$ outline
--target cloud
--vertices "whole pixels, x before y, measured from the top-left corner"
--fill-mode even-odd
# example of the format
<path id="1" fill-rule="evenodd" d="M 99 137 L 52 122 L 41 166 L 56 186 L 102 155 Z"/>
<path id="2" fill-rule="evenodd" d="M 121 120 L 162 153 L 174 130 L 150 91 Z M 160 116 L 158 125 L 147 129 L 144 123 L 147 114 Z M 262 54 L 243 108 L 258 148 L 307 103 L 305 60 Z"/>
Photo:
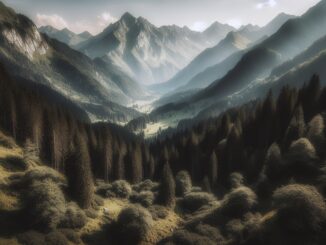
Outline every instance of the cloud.
<path id="1" fill-rule="evenodd" d="M 203 31 L 210 25 L 206 22 L 202 21 L 197 21 L 193 23 L 190 27 L 190 29 L 194 30 L 195 31 Z"/>
<path id="2" fill-rule="evenodd" d="M 114 22 L 118 20 L 114 17 L 108 12 L 104 12 L 98 16 L 97 17 L 97 25 L 102 28 L 105 27 Z"/>
<path id="3" fill-rule="evenodd" d="M 67 21 L 62 17 L 56 14 L 49 15 L 37 13 L 36 17 L 34 20 L 36 24 L 38 27 L 43 26 L 49 25 L 60 30 L 66 28 L 67 28 L 76 33 L 80 33 L 86 31 L 88 31 L 92 33 L 92 34 L 96 34 L 100 32 L 110 24 L 118 20 L 110 14 L 110 13 L 106 11 L 97 16 L 90 20 L 78 20 L 74 22 L 69 22 Z"/>
<path id="4" fill-rule="evenodd" d="M 256 6 L 257 9 L 261 9 L 271 7 L 273 7 L 277 5 L 277 1 L 275 0 L 263 0 L 265 1 L 260 1 Z"/>
<path id="5" fill-rule="evenodd" d="M 51 15 L 49 15 L 41 14 L 37 13 L 35 22 L 38 27 L 42 26 L 51 25 L 51 26 L 56 28 L 59 29 L 67 28 L 68 27 L 68 23 L 60 16 L 55 14 Z"/>

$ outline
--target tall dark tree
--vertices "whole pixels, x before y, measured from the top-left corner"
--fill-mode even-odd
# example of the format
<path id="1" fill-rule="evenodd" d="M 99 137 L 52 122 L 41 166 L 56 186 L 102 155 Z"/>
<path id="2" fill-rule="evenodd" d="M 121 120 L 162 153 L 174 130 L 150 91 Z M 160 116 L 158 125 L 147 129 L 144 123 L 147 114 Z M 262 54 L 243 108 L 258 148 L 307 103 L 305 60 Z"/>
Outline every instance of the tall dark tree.
<path id="1" fill-rule="evenodd" d="M 293 141 L 303 137 L 305 130 L 306 126 L 305 125 L 303 108 L 300 104 L 295 110 L 294 114 L 287 129 L 284 139 L 284 145 L 285 149 L 287 149 Z"/>
<path id="2" fill-rule="evenodd" d="M 163 205 L 172 208 L 175 206 L 175 181 L 170 167 L 168 162 L 166 162 L 164 166 L 160 183 L 158 198 L 158 202 Z"/>
<path id="3" fill-rule="evenodd" d="M 92 202 L 94 197 L 94 186 L 92 173 L 91 171 L 90 158 L 87 146 L 86 138 L 78 132 L 76 135 L 73 143 L 74 145 L 71 153 L 67 159 L 66 168 L 66 175 L 67 177 L 69 190 L 71 195 L 74 199 L 81 207 L 86 209 L 91 207 Z"/>
<path id="4" fill-rule="evenodd" d="M 213 151 L 210 157 L 208 167 L 208 176 L 210 183 L 211 187 L 214 189 L 216 187 L 218 175 L 218 160 L 215 152 Z"/>

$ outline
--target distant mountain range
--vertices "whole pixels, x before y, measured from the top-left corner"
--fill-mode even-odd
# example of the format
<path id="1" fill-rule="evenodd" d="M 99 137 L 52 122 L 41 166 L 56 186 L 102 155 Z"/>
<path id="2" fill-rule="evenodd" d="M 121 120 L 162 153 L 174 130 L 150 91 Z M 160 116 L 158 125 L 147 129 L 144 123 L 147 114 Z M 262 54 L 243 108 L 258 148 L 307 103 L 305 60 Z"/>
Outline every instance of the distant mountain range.
<path id="1" fill-rule="evenodd" d="M 125 13 L 117 23 L 112 24 L 101 33 L 78 45 L 78 49 L 87 55 L 92 58 L 102 58 L 105 62 L 113 64 L 134 79 L 144 84 L 150 84 L 162 82 L 169 79 L 185 66 L 197 55 L 206 48 L 214 46 L 231 31 L 235 30 L 233 27 L 216 22 L 203 32 L 195 32 L 186 27 L 170 26 L 157 27 L 142 17 L 136 18 L 129 13 Z"/>
<path id="2" fill-rule="evenodd" d="M 216 79 L 220 77 L 220 73 L 216 71 L 216 75 L 212 77 L 210 76 L 213 66 L 217 66 L 227 58 L 229 58 L 226 63 L 231 65 L 228 67 L 222 64 L 219 67 L 223 66 L 224 74 L 223 75 L 235 65 L 231 60 L 235 60 L 234 58 L 240 56 L 231 56 L 238 51 L 245 50 L 256 42 L 273 34 L 288 20 L 295 17 L 293 16 L 282 13 L 277 16 L 269 23 L 265 26 L 261 28 L 257 26 L 249 25 L 241 27 L 239 30 L 230 32 L 226 37 L 215 46 L 205 50 L 196 57 L 195 57 L 193 61 L 178 73 L 170 80 L 168 82 L 152 86 L 151 89 L 157 92 L 165 93 L 174 90 L 179 87 L 182 87 L 176 91 L 187 90 L 206 87 Z"/>
<path id="3" fill-rule="evenodd" d="M 124 123 L 140 115 L 140 113 L 132 109 L 125 107 L 133 102 L 136 91 L 138 97 L 147 97 L 146 93 L 140 85 L 114 67 L 107 65 L 101 65 L 81 53 L 74 50 L 62 43 L 41 34 L 31 20 L 24 16 L 16 13 L 11 9 L 0 3 L 0 61 L 13 78 L 30 83 L 38 83 L 43 84 L 52 89 L 59 92 L 85 110 L 92 120 L 107 120 L 118 123 Z"/>
<path id="4" fill-rule="evenodd" d="M 195 32 L 186 27 L 170 26 L 157 27 L 142 17 L 137 18 L 126 12 L 118 21 L 110 25 L 100 34 L 93 36 L 87 32 L 76 34 L 66 29 L 58 30 L 50 26 L 37 28 L 31 20 L 0 3 L 0 63 L 8 72 L 10 76 L 21 83 L 40 85 L 55 92 L 50 94 L 59 94 L 86 113 L 91 121 L 110 121 L 117 124 L 126 124 L 138 133 L 143 132 L 154 134 L 160 129 L 177 126 L 179 122 L 185 119 L 199 120 L 207 117 L 219 115 L 224 110 L 264 96 L 269 89 L 277 93 L 280 88 L 288 83 L 298 87 L 313 74 L 317 73 L 326 80 L 325 66 L 326 58 L 326 0 L 323 0 L 299 17 L 283 14 L 276 16 L 270 23 L 263 27 L 247 25 L 238 29 L 216 22 L 203 32 Z M 153 111 L 146 115 L 140 111 Z"/>
<path id="5" fill-rule="evenodd" d="M 195 91 L 186 96 L 180 96 L 179 91 L 175 96 L 169 95 L 170 102 L 165 100 L 165 105 L 156 109 L 147 117 L 149 122 L 145 127 L 147 131 L 150 124 L 155 124 L 169 126 L 176 126 L 180 120 L 197 117 L 205 117 L 216 116 L 228 108 L 239 105 L 264 96 L 269 88 L 276 92 L 280 87 L 289 84 L 298 86 L 309 79 L 315 73 L 320 74 L 321 78 L 325 80 L 325 71 L 323 70 L 325 59 L 325 55 L 326 47 L 324 46 L 326 33 L 326 1 L 323 0 L 309 10 L 302 16 L 288 20 L 271 36 L 263 39 L 250 47 L 246 50 L 238 51 L 229 57 L 213 67 L 209 68 L 211 79 L 214 74 L 214 68 L 217 72 L 215 81 L 209 86 L 197 92 Z M 230 64 L 229 71 L 221 77 L 221 67 L 226 67 L 226 63 Z M 136 120 L 130 123 L 136 125 Z M 204 77 L 202 73 L 200 77 Z"/>
<path id="6" fill-rule="evenodd" d="M 39 32 L 46 34 L 50 37 L 56 39 L 61 42 L 65 43 L 70 46 L 73 47 L 87 40 L 92 37 L 92 36 L 93 35 L 86 31 L 82 33 L 78 34 L 75 33 L 66 28 L 59 30 L 51 26 L 43 26 L 39 28 Z"/>

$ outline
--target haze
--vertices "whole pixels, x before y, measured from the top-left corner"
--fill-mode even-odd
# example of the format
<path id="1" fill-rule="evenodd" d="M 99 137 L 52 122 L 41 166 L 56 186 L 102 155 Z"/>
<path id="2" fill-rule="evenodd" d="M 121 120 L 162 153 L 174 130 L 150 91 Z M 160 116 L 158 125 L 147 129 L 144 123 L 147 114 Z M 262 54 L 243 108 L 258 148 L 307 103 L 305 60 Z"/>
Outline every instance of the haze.
<path id="1" fill-rule="evenodd" d="M 51 25 L 59 29 L 68 28 L 78 33 L 86 30 L 94 34 L 103 30 L 106 26 L 115 21 L 125 12 L 127 11 L 138 17 L 142 16 L 148 19 L 152 23 L 158 26 L 175 24 L 181 26 L 186 25 L 194 30 L 201 31 L 215 21 L 231 24 L 236 27 L 249 23 L 256 24 L 261 26 L 265 24 L 278 14 L 282 12 L 295 15 L 300 15 L 305 12 L 308 8 L 316 4 L 319 0 L 200 0 L 134 0 L 59 0 L 3 0 L 6 4 L 31 18 L 38 26 L 47 25 Z"/>

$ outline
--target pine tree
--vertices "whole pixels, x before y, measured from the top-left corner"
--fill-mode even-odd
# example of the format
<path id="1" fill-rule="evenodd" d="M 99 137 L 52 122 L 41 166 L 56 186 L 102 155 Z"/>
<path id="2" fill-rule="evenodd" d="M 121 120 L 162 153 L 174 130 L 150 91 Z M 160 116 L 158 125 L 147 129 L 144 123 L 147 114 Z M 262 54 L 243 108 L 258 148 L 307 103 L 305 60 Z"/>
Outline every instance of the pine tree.
<path id="1" fill-rule="evenodd" d="M 131 182 L 134 183 L 138 183 L 142 181 L 143 177 L 143 167 L 141 150 L 140 146 L 138 143 L 134 143 L 133 145 L 133 149 L 131 154 L 132 168 L 132 173 Z"/>
<path id="2" fill-rule="evenodd" d="M 71 195 L 74 199 L 81 207 L 86 209 L 90 207 L 92 203 L 94 194 L 94 187 L 93 178 L 91 170 L 90 159 L 85 136 L 77 134 L 74 140 L 74 145 L 71 153 L 67 159 L 66 168 L 66 174 L 68 182 L 68 185 Z"/>
<path id="3" fill-rule="evenodd" d="M 163 169 L 162 176 L 159 189 L 158 199 L 159 203 L 165 206 L 172 208 L 175 206 L 175 181 L 173 176 L 168 162 L 164 165 Z"/>
<path id="4" fill-rule="evenodd" d="M 284 144 L 285 149 L 287 149 L 293 141 L 303 137 L 305 130 L 306 125 L 305 127 L 304 115 L 303 110 L 301 105 L 299 105 L 296 109 L 289 125 L 285 135 Z"/>
<path id="5" fill-rule="evenodd" d="M 208 169 L 208 176 L 210 183 L 211 187 L 214 188 L 216 187 L 218 175 L 218 162 L 217 157 L 215 152 L 213 151 L 210 157 Z"/>

